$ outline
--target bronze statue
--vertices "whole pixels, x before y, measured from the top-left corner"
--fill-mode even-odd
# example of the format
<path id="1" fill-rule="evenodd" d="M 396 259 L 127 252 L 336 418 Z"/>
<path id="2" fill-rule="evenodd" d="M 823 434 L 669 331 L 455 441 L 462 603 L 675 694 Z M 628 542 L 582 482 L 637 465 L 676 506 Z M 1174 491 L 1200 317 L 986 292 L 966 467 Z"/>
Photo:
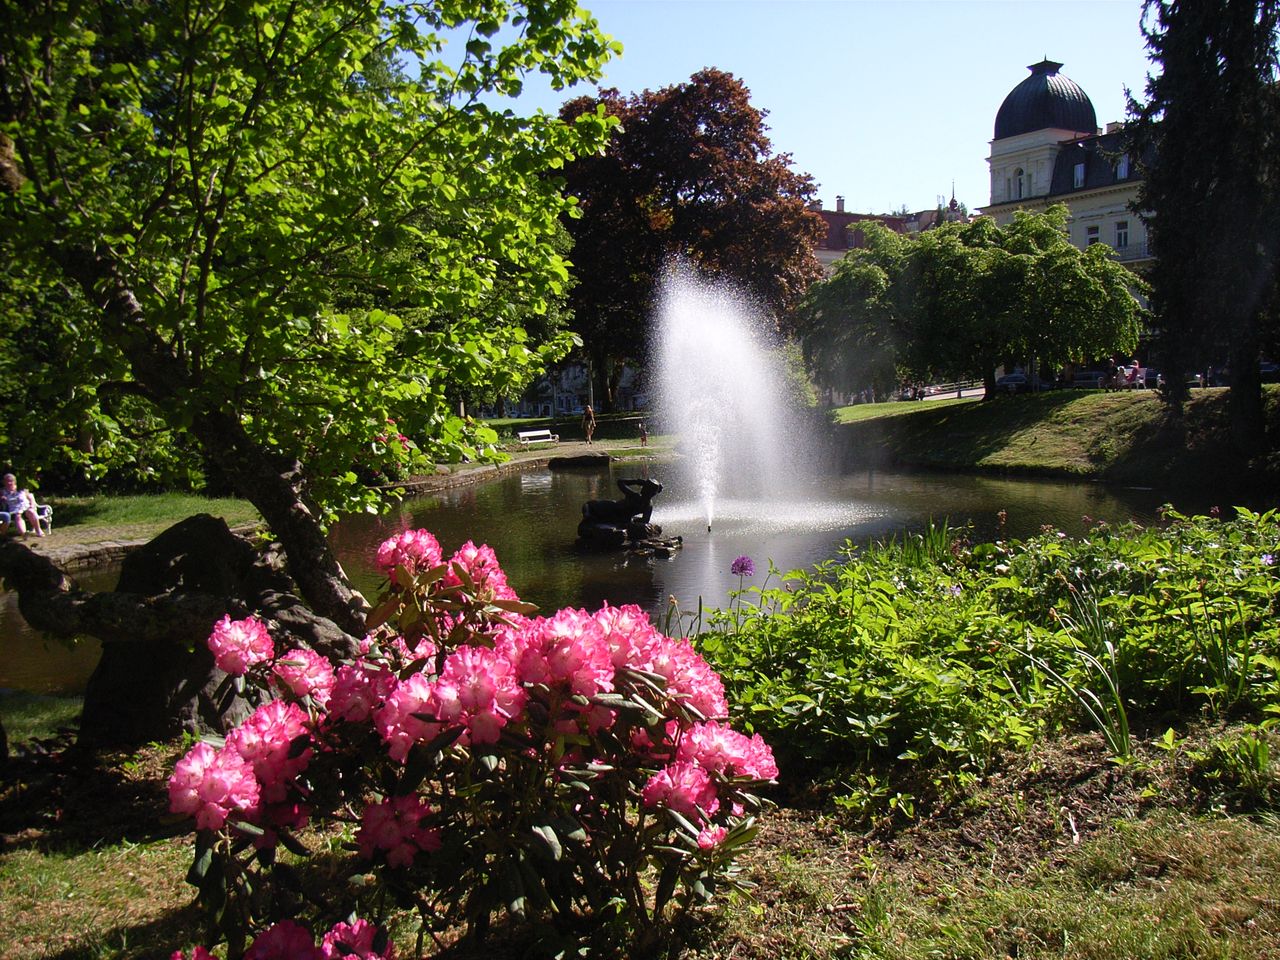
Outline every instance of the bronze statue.
<path id="1" fill-rule="evenodd" d="M 620 479 L 616 482 L 624 497 L 619 500 L 593 500 L 582 504 L 582 520 L 578 528 L 578 535 L 583 540 L 606 545 L 620 545 L 629 540 L 641 540 L 657 534 L 661 530 L 649 524 L 652 514 L 652 499 L 664 489 L 660 483 L 647 479 Z"/>

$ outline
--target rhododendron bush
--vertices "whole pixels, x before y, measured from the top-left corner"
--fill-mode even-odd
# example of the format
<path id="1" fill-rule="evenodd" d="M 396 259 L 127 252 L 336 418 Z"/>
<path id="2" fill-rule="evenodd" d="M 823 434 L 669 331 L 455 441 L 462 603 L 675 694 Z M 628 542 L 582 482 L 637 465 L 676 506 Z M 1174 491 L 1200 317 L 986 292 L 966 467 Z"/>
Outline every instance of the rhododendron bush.
<path id="1" fill-rule="evenodd" d="M 498 911 L 580 941 L 620 922 L 633 938 L 653 937 L 671 917 L 737 878 L 733 855 L 755 834 L 756 787 L 778 773 L 767 744 L 730 729 L 721 680 L 687 640 L 663 636 L 637 606 L 605 607 L 594 613 L 569 608 L 541 618 L 514 594 L 491 548 L 467 543 L 446 561 L 434 536 L 420 529 L 386 540 L 376 554 L 388 586 L 371 613 L 358 660 L 337 665 L 271 636 L 268 626 L 253 619 L 219 622 L 209 640 L 216 662 L 238 682 L 268 688 L 274 696 L 220 742 L 200 742 L 177 764 L 169 785 L 171 809 L 196 820 L 195 861 L 189 875 L 232 955 L 276 955 L 267 937 L 311 937 L 304 923 L 368 947 L 360 956 L 382 956 L 386 936 L 372 934 L 394 911 L 414 910 L 425 932 L 460 924 L 478 938 Z M 347 841 L 337 880 L 320 892 L 302 881 L 300 827 L 331 828 Z"/>

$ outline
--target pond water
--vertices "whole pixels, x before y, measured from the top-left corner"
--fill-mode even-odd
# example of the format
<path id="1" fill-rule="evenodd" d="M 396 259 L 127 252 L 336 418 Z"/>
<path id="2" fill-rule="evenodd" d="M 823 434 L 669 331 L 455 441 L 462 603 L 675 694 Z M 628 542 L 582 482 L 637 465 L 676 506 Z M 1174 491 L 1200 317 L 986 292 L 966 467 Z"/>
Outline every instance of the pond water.
<path id="1" fill-rule="evenodd" d="M 857 473 L 828 478 L 799 490 L 790 502 L 723 501 L 716 505 L 714 530 L 707 532 L 704 506 L 660 462 L 630 463 L 586 471 L 535 471 L 408 501 L 381 517 L 357 516 L 341 521 L 331 539 L 348 573 L 365 593 L 377 592 L 379 579 L 370 561 L 380 541 L 404 529 L 423 527 L 436 534 L 447 554 L 469 539 L 492 546 L 518 595 L 549 613 L 566 605 L 596 609 L 603 603 L 636 603 L 660 619 L 673 596 L 683 612 L 725 605 L 739 581 L 729 571 L 736 556 L 751 556 L 757 573 L 746 585 L 761 583 L 771 560 L 781 571 L 803 568 L 835 555 L 847 539 L 862 543 L 946 519 L 953 525 L 974 524 L 974 539 L 991 539 L 998 529 L 997 512 L 1007 511 L 1006 537 L 1036 535 L 1045 523 L 1074 534 L 1084 530 L 1084 516 L 1116 522 L 1132 519 L 1148 523 L 1169 496 L 1148 490 L 1110 488 L 1097 485 L 943 474 Z M 669 558 L 643 558 L 580 550 L 574 545 L 581 504 L 588 499 L 618 498 L 615 480 L 648 475 L 666 485 L 654 502 L 653 522 L 662 525 L 664 536 L 682 536 L 685 544 Z M 24 625 L 12 594 L 0 595 L 0 687 L 43 693 L 80 692 L 97 660 L 97 642 L 84 640 L 73 651 L 43 640 Z M 111 588 L 116 572 L 104 571 L 78 578 L 93 589 Z M 1174 500 L 1181 510 L 1204 509 Z"/>

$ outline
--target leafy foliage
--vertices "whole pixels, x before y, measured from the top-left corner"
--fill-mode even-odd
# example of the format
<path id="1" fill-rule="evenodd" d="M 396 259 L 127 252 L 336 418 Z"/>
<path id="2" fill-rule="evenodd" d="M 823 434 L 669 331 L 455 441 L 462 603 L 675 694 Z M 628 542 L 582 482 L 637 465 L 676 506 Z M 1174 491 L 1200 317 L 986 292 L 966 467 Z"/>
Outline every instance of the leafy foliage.
<path id="1" fill-rule="evenodd" d="M 1183 716 L 1200 710 L 1274 720 L 1280 713 L 1280 632 L 1280 519 L 1275 511 L 1258 514 L 1240 508 L 1234 521 L 1169 515 L 1163 528 L 1112 530 L 1100 524 L 1087 536 L 1073 540 L 1051 530 L 1032 540 L 969 545 L 961 532 L 938 528 L 820 564 L 813 571 L 788 573 L 783 584 L 743 590 L 731 608 L 715 615 L 699 646 L 722 674 L 739 722 L 770 738 L 784 770 L 824 764 L 887 802 L 915 770 L 943 781 L 985 770 L 1000 749 L 1021 747 L 1078 720 L 1098 726 L 1121 758 L 1132 751 L 1131 717 L 1175 709 Z"/>
<path id="2" fill-rule="evenodd" d="M 601 144 L 607 123 L 593 116 L 569 126 L 544 115 L 524 119 L 486 107 L 481 93 L 515 91 L 524 72 L 542 70 L 559 86 L 595 77 L 612 47 L 570 3 L 338 3 L 162 6 L 142 3 L 7 3 L 0 95 L 6 181 L 13 186 L 3 209 L 6 251 L 19 264 L 7 270 L 6 303 L 22 305 L 23 339 L 48 345 L 38 356 L 49 376 L 35 396 L 13 397 L 40 408 L 49 437 L 88 433 L 84 457 L 115 464 L 133 453 L 121 438 L 156 426 L 194 435 L 210 411 L 235 419 L 252 443 L 290 454 L 308 465 L 313 496 L 328 507 L 350 507 L 366 499 L 350 466 L 381 459 L 375 440 L 391 416 L 432 460 L 477 455 L 488 440 L 469 433 L 450 409 L 450 395 L 473 389 L 514 389 L 570 345 L 562 335 L 527 336 L 523 319 L 544 313 L 562 291 L 567 269 L 553 242 L 563 204 L 546 172 Z M 206 459 L 218 465 L 230 454 L 207 436 L 195 436 Z M 46 447 L 32 442 L 20 450 L 36 467 Z M 491 41 L 510 16 L 509 43 Z"/>
<path id="3" fill-rule="evenodd" d="M 581 157 L 566 167 L 568 191 L 579 203 L 574 217 L 566 222 L 575 242 L 573 257 L 578 285 L 572 294 L 573 329 L 581 336 L 598 370 L 608 372 L 616 361 L 644 359 L 655 284 L 673 256 L 685 258 L 707 273 L 735 281 L 780 321 L 822 272 L 813 249 L 823 222 L 807 208 L 813 189 L 810 177 L 791 171 L 789 155 L 772 153 L 763 111 L 751 104 L 749 89 L 730 73 L 710 68 L 695 73 L 688 82 L 625 96 L 615 89 L 565 103 L 560 115 L 567 120 L 604 114 L 620 122 L 621 128 L 601 155 Z"/>
<path id="4" fill-rule="evenodd" d="M 4 0 L 0 10 L 8 26 L 0 41 L 0 233 L 22 268 L 9 271 L 11 304 L 35 292 L 25 326 L 49 332 L 50 343 L 69 344 L 46 391 L 72 400 L 49 411 L 79 420 L 45 426 L 54 437 L 85 429 L 95 451 L 112 454 L 104 436 L 129 434 L 107 397 L 135 397 L 149 419 L 174 431 L 229 488 L 254 503 L 285 547 L 298 590 L 314 609 L 355 634 L 365 608 L 323 539 L 323 523 L 340 511 L 375 508 L 380 495 L 361 482 L 433 461 L 492 456 L 496 434 L 460 419 L 451 401 L 476 392 L 515 390 L 572 345 L 568 334 L 532 339 L 521 322 L 563 294 L 568 270 L 556 247 L 559 217 L 568 204 L 551 172 L 603 143 L 610 121 L 594 113 L 569 124 L 541 113 L 527 119 L 486 105 L 485 94 L 517 94 L 526 73 L 540 70 L 558 87 L 596 78 L 614 46 L 571 0 L 436 0 L 398 4 L 353 0 L 306 4 L 269 0 L 248 4 Z"/>
<path id="5" fill-rule="evenodd" d="M 867 246 L 852 251 L 837 264 L 833 277 L 813 286 L 797 314 L 808 359 L 824 381 L 845 390 L 871 386 L 883 391 L 902 374 L 914 379 L 983 377 L 991 388 L 997 365 L 1035 358 L 1051 368 L 1101 354 L 1129 351 L 1136 343 L 1142 311 L 1132 292 L 1143 285 L 1099 244 L 1082 251 L 1071 245 L 1065 230 L 1067 208 L 1058 204 L 1044 213 L 1018 212 L 1012 225 L 1002 228 L 986 217 L 967 224 L 949 223 L 917 235 L 903 237 L 877 224 L 861 225 Z"/>

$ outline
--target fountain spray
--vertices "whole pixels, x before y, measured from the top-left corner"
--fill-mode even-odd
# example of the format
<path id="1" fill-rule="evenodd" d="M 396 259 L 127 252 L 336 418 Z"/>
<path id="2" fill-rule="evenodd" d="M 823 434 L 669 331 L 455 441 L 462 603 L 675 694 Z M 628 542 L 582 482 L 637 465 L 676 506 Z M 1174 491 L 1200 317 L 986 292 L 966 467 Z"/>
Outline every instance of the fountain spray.
<path id="1" fill-rule="evenodd" d="M 669 265 L 660 284 L 652 359 L 662 420 L 670 431 L 679 434 L 680 461 L 675 467 L 686 474 L 685 486 L 701 505 L 709 535 L 718 509 L 731 500 L 755 504 L 794 495 L 795 464 L 813 448 L 788 403 L 786 379 L 768 317 L 740 288 L 726 282 L 710 283 L 685 263 Z"/>

